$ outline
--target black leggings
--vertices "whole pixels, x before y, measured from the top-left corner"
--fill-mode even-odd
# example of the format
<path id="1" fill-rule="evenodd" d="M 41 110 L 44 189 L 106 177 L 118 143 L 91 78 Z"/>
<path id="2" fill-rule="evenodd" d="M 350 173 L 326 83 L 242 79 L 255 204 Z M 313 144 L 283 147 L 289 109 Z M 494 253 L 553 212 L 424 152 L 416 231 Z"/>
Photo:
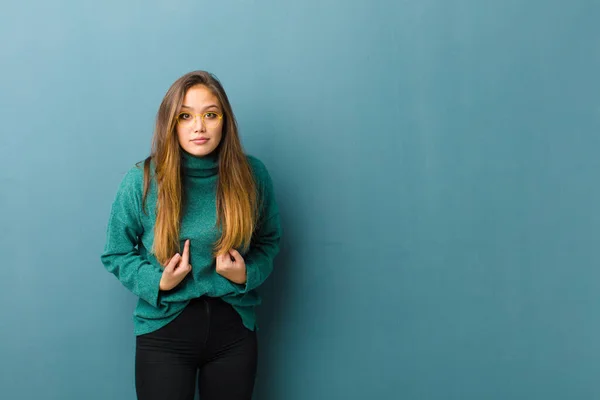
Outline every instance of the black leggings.
<path id="1" fill-rule="evenodd" d="M 257 359 L 257 342 L 255 333 L 244 326 L 239 315 L 230 305 L 219 299 L 203 297 L 192 301 L 176 319 L 159 330 L 136 337 L 135 375 L 137 396 L 139 400 L 193 400 L 197 381 L 201 400 L 251 400 L 256 375 Z"/>

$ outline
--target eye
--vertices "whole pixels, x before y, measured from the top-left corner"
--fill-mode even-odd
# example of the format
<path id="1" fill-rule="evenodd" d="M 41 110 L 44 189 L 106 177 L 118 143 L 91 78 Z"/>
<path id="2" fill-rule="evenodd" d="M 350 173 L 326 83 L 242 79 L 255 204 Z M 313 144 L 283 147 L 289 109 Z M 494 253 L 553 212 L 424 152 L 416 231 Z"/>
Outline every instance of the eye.
<path id="1" fill-rule="evenodd" d="M 191 120 L 192 118 L 191 114 L 187 113 L 183 113 L 179 114 L 179 119 L 185 121 Z"/>
<path id="2" fill-rule="evenodd" d="M 213 119 L 218 118 L 218 114 L 217 114 L 213 112 L 208 112 L 206 113 L 205 114 L 205 118 L 208 119 Z"/>

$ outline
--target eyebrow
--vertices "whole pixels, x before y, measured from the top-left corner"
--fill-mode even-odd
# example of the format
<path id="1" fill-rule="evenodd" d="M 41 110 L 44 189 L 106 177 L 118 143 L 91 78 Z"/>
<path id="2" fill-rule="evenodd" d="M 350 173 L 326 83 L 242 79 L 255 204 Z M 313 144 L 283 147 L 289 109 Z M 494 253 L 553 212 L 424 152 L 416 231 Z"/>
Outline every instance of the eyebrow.
<path id="1" fill-rule="evenodd" d="M 220 109 L 218 105 L 214 104 L 211 104 L 207 106 L 202 109 L 205 110 L 212 108 Z M 185 105 L 180 106 L 183 108 L 187 108 L 188 109 L 193 110 L 193 108 L 189 106 Z"/>

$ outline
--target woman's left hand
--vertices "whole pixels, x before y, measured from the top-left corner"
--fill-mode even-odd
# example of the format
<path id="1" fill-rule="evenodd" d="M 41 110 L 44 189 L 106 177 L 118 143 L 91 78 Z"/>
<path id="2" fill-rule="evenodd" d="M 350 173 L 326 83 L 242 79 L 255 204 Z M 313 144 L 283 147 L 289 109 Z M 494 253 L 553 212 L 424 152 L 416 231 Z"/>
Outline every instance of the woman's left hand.
<path id="1" fill-rule="evenodd" d="M 246 267 L 244 259 L 238 251 L 233 248 L 226 253 L 216 257 L 216 272 L 231 281 L 238 284 L 246 284 Z"/>

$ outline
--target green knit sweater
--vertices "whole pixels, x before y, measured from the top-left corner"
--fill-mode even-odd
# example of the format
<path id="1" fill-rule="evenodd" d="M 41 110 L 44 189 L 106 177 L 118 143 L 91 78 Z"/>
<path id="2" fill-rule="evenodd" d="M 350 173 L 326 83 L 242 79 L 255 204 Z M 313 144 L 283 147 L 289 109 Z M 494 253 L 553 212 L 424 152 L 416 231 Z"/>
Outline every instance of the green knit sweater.
<path id="1" fill-rule="evenodd" d="M 185 196 L 180 233 L 181 250 L 186 239 L 190 239 L 190 263 L 193 269 L 177 287 L 169 291 L 158 290 L 163 268 L 151 252 L 157 195 L 155 181 L 152 180 L 148 193 L 145 213 L 142 207 L 143 183 L 143 167 L 137 165 L 130 169 L 122 180 L 112 207 L 108 224 L 106 243 L 101 259 L 106 269 L 117 277 L 122 284 L 139 298 L 134 314 L 134 334 L 139 335 L 154 331 L 164 326 L 178 316 L 191 299 L 202 296 L 219 297 L 233 306 L 248 329 L 254 330 L 256 326 L 255 307 L 261 303 L 256 290 L 272 272 L 274 258 L 279 251 L 281 231 L 279 214 L 269 173 L 262 162 L 251 156 L 247 156 L 257 184 L 259 204 L 259 219 L 249 250 L 243 254 L 247 271 L 247 282 L 243 285 L 234 283 L 216 273 L 213 246 L 221 234 L 216 225 L 216 185 L 218 174 L 218 161 L 215 155 L 200 158 L 192 156 L 182 151 L 182 167 Z"/>

